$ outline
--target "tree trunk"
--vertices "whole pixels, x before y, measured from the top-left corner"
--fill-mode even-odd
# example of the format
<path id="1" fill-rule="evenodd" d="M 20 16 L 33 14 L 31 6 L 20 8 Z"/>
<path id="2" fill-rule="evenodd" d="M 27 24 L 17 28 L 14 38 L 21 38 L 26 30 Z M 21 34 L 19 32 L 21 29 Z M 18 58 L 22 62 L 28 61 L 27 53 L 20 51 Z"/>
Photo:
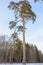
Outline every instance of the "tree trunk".
<path id="1" fill-rule="evenodd" d="M 26 65 L 26 60 L 25 49 L 25 27 L 24 16 L 22 16 L 22 20 L 23 26 L 23 65 Z"/>

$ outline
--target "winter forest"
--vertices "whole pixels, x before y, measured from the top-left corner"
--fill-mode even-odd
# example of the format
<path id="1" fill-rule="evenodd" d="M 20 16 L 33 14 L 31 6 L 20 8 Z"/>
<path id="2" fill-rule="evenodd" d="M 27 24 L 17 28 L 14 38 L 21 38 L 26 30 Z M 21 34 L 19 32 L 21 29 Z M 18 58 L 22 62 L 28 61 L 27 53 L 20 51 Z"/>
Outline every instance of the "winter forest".
<path id="1" fill-rule="evenodd" d="M 21 63 L 23 58 L 23 44 L 21 40 L 17 39 L 16 38 L 16 42 L 15 43 L 13 39 L 13 41 L 10 39 L 6 40 L 6 36 L 4 35 L 2 36 L 0 36 L 0 63 Z M 29 63 L 42 63 L 43 61 L 43 55 L 39 49 L 38 51 L 38 48 L 34 45 L 33 44 L 29 45 L 29 43 L 26 43 L 26 62 Z"/>

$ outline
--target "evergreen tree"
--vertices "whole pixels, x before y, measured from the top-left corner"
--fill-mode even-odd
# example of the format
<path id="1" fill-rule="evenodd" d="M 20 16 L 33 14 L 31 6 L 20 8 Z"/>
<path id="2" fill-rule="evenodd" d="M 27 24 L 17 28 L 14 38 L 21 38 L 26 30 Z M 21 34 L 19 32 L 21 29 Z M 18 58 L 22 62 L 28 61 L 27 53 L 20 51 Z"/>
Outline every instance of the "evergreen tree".
<path id="1" fill-rule="evenodd" d="M 24 1 L 20 1 L 16 3 L 16 2 L 11 1 L 8 7 L 12 9 L 13 11 L 14 9 L 15 14 L 14 12 L 15 16 L 15 21 L 11 21 L 10 24 L 11 30 L 13 27 L 16 32 L 18 31 L 22 31 L 23 33 L 23 64 L 27 63 L 26 62 L 25 47 L 25 21 L 31 19 L 29 20 L 33 20 L 33 24 L 36 18 L 36 15 L 34 13 L 31 9 L 31 6 L 29 2 L 27 1 L 29 0 L 22 0 Z M 20 20 L 22 23 L 22 25 L 17 26 L 17 22 L 18 24 Z M 18 14 L 18 15 L 17 16 L 17 14 Z"/>

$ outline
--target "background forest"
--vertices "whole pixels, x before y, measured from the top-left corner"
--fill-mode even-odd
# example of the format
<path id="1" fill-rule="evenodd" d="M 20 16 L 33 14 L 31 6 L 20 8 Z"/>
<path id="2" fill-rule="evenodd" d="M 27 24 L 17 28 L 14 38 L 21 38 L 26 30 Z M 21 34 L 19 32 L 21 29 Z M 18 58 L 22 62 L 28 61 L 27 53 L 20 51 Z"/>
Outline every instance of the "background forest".
<path id="1" fill-rule="evenodd" d="M 4 62 L 5 64 L 6 62 L 10 63 L 8 62 L 13 63 L 11 62 L 17 63 L 21 63 L 23 58 L 23 50 L 22 41 L 20 39 L 16 38 L 16 41 L 12 40 L 12 38 L 7 38 L 5 35 L 1 35 L 0 38 L 0 63 Z M 38 49 L 35 45 L 31 44 L 31 46 L 29 43 L 25 43 L 26 47 L 26 62 L 29 63 L 27 62 L 32 63 L 39 63 L 43 62 L 43 52 L 42 54 L 40 50 L 38 50 Z"/>

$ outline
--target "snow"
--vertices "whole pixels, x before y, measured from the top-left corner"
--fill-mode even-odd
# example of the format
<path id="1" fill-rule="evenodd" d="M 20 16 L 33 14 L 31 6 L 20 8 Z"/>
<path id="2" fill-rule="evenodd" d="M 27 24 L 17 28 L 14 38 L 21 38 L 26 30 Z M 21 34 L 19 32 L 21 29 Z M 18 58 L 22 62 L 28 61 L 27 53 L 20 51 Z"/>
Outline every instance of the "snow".
<path id="1" fill-rule="evenodd" d="M 21 63 L 10 63 L 12 64 L 8 63 L 1 63 L 0 65 L 24 65 Z M 43 63 L 26 63 L 26 65 L 43 65 Z"/>

